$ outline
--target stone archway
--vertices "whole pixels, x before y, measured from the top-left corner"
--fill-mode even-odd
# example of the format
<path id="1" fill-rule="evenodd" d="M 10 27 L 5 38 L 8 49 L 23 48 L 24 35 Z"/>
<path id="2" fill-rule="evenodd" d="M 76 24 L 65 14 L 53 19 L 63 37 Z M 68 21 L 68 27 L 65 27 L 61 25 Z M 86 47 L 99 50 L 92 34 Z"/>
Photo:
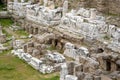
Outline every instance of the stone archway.
<path id="1" fill-rule="evenodd" d="M 111 62 L 107 60 L 106 61 L 106 69 L 107 71 L 111 71 Z"/>
<path id="2" fill-rule="evenodd" d="M 103 53 L 104 51 L 104 49 L 100 48 L 98 48 L 97 51 L 97 53 Z"/>

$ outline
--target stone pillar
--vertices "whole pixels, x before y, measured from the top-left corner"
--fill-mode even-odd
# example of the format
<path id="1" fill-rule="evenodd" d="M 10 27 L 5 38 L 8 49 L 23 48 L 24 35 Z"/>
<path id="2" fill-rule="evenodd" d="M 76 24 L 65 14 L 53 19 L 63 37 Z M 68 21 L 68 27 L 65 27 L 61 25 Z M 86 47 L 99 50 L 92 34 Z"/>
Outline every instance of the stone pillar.
<path id="1" fill-rule="evenodd" d="M 66 43 L 65 46 L 65 50 L 63 54 L 67 56 L 75 59 L 76 57 L 76 49 L 73 49 L 76 47 L 74 45 L 70 43 Z"/>
<path id="2" fill-rule="evenodd" d="M 117 70 L 117 65 L 115 63 L 111 62 L 111 71 L 113 71 Z"/>
<path id="3" fill-rule="evenodd" d="M 44 0 L 44 7 L 46 7 L 48 3 L 48 0 Z"/>
<path id="4" fill-rule="evenodd" d="M 93 75 L 90 74 L 86 74 L 85 78 L 83 79 L 86 80 L 94 80 Z"/>
<path id="5" fill-rule="evenodd" d="M 68 75 L 68 68 L 66 63 L 63 63 L 63 65 L 61 65 L 62 70 L 60 72 L 60 80 L 65 80 L 65 76 Z"/>
<path id="6" fill-rule="evenodd" d="M 24 45 L 23 48 L 24 52 L 27 53 L 27 45 Z"/>
<path id="7" fill-rule="evenodd" d="M 97 13 L 96 9 L 91 9 L 91 13 L 90 18 L 92 20 L 96 19 L 96 11 Z"/>
<path id="8" fill-rule="evenodd" d="M 32 55 L 33 51 L 33 48 L 31 47 L 29 48 L 27 48 L 27 53 L 28 53 Z"/>
<path id="9" fill-rule="evenodd" d="M 63 4 L 63 16 L 65 16 L 65 15 L 68 11 L 68 0 L 65 0 Z"/>
<path id="10" fill-rule="evenodd" d="M 6 42 L 6 35 L 5 34 L 1 34 L 0 37 L 0 43 L 2 43 Z"/>

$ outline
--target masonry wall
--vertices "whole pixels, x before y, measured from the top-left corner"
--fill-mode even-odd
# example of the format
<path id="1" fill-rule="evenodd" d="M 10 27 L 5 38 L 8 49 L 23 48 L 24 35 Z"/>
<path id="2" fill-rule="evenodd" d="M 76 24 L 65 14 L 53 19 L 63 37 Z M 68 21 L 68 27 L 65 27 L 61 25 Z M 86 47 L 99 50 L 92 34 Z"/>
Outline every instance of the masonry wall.
<path id="1" fill-rule="evenodd" d="M 112 13 L 110 14 L 116 14 L 120 15 L 120 0 L 80 0 L 80 5 L 86 7 L 94 7 L 98 9 L 100 11 L 106 13 L 110 13 L 108 14 Z"/>

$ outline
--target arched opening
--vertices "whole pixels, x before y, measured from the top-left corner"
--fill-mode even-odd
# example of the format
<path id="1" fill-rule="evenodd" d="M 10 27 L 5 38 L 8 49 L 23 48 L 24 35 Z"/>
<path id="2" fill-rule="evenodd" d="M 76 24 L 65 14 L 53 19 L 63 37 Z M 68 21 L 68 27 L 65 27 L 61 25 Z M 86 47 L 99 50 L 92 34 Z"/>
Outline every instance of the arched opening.
<path id="1" fill-rule="evenodd" d="M 55 42 L 55 48 L 57 46 L 58 40 L 56 38 L 55 40 L 54 44 Z"/>
<path id="2" fill-rule="evenodd" d="M 120 71 L 120 65 L 117 65 L 117 71 Z"/>
<path id="3" fill-rule="evenodd" d="M 103 53 L 105 51 L 101 48 L 98 48 L 97 51 L 97 53 Z"/>
<path id="4" fill-rule="evenodd" d="M 106 70 L 109 71 L 111 70 L 111 62 L 110 61 L 106 61 Z"/>

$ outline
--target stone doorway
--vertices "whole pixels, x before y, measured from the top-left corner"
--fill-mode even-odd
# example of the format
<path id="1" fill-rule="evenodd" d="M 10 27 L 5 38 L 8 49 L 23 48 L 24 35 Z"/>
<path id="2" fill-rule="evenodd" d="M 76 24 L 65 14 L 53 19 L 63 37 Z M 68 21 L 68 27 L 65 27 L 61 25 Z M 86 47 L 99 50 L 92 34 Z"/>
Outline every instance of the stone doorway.
<path id="1" fill-rule="evenodd" d="M 120 65 L 117 65 L 117 71 L 120 71 Z"/>
<path id="2" fill-rule="evenodd" d="M 106 61 L 106 70 L 109 71 L 111 70 L 111 62 L 110 61 Z"/>
<path id="3" fill-rule="evenodd" d="M 38 34 L 38 28 L 35 28 L 34 30 L 34 34 Z"/>

